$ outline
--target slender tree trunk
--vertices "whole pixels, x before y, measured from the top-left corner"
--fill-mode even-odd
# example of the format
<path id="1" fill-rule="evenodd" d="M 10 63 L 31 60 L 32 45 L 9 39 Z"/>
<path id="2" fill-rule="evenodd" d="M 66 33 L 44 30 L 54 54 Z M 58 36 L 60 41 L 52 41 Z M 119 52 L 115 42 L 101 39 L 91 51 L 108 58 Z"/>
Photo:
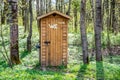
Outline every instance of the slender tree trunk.
<path id="1" fill-rule="evenodd" d="M 39 0 L 36 0 L 36 7 L 37 17 L 39 15 L 40 11 L 40 6 L 39 2 L 40 4 Z"/>
<path id="2" fill-rule="evenodd" d="M 95 20 L 93 19 L 95 19 L 94 12 L 94 0 L 90 0 L 90 2 L 92 10 L 92 16 L 93 24 Z"/>
<path id="3" fill-rule="evenodd" d="M 66 9 L 66 5 L 64 3 L 64 8 L 63 12 L 65 15 Z"/>
<path id="4" fill-rule="evenodd" d="M 111 0 L 111 24 L 112 30 L 114 33 L 116 29 L 115 20 L 116 22 L 115 15 L 115 0 Z"/>
<path id="5" fill-rule="evenodd" d="M 75 32 L 77 32 L 77 8 L 75 6 L 74 11 L 74 22 Z"/>
<path id="6" fill-rule="evenodd" d="M 106 0 L 106 6 L 107 4 L 106 9 L 106 14 L 108 14 L 107 17 L 107 45 L 108 51 L 110 58 L 110 62 L 112 62 L 112 56 L 111 43 L 110 34 L 109 36 L 110 32 L 110 23 L 109 23 L 111 18 L 110 15 L 111 15 L 109 9 L 110 8 L 109 4 L 109 0 Z"/>
<path id="7" fill-rule="evenodd" d="M 37 18 L 40 14 L 41 16 L 41 5 L 39 1 L 40 0 L 36 0 L 37 4 L 36 6 Z M 38 32 L 40 33 L 41 29 L 40 31 L 41 28 L 40 27 L 40 22 L 41 21 L 37 20 Z M 40 59 L 41 61 L 40 57 L 41 59 L 41 49 L 39 49 L 39 62 L 41 62 Z M 38 43 L 40 43 L 40 39 L 41 40 L 40 38 Z M 40 34 L 38 35 L 40 36 Z"/>
<path id="8" fill-rule="evenodd" d="M 63 0 L 60 0 L 60 11 L 63 12 Z"/>
<path id="9" fill-rule="evenodd" d="M 4 1 L 4 8 L 3 13 L 1 19 L 1 24 L 5 24 L 7 17 L 6 17 L 8 10 L 8 3 Z"/>
<path id="10" fill-rule="evenodd" d="M 17 11 L 18 13 L 17 4 L 17 0 L 9 0 L 9 9 L 11 10 L 9 16 L 10 14 L 9 18 L 10 26 L 10 54 L 11 62 L 14 64 L 19 64 L 20 62 L 19 57 L 19 53 L 18 40 L 19 40 L 18 37 L 18 24 Z"/>
<path id="11" fill-rule="evenodd" d="M 25 26 L 25 11 L 24 7 L 22 7 L 22 16 L 23 26 Z M 26 6 L 25 5 L 25 1 L 23 0 L 22 0 L 22 6 Z"/>
<path id="12" fill-rule="evenodd" d="M 32 47 L 31 43 L 32 31 L 32 24 L 33 18 L 32 5 L 32 0 L 29 0 L 29 5 L 30 17 L 30 23 L 29 34 L 27 38 L 27 51 L 30 52 L 31 52 L 31 47 Z"/>
<path id="13" fill-rule="evenodd" d="M 101 12 L 102 4 L 102 0 L 96 0 L 96 15 L 95 19 L 96 17 L 95 26 L 95 39 L 96 53 L 96 60 L 98 61 L 102 61 L 102 57 L 101 46 L 101 37 L 102 23 L 102 10 Z"/>
<path id="14" fill-rule="evenodd" d="M 120 7 L 118 7 L 119 19 L 120 17 Z M 118 25 L 119 27 L 117 28 L 120 28 L 120 19 L 118 21 Z M 120 3 L 118 3 L 118 6 L 120 6 Z M 118 30 L 120 33 L 120 29 Z"/>
<path id="15" fill-rule="evenodd" d="M 56 10 L 58 10 L 58 2 L 60 1 L 56 0 Z"/>
<path id="16" fill-rule="evenodd" d="M 86 11 L 86 0 L 81 0 L 81 9 L 80 22 L 81 38 L 82 44 L 83 60 L 84 64 L 88 64 L 89 63 L 88 50 L 88 45 L 86 31 L 85 19 Z"/>
<path id="17" fill-rule="evenodd" d="M 43 0 L 40 0 L 40 14 L 41 16 L 44 12 L 44 7 Z"/>
<path id="18" fill-rule="evenodd" d="M 30 3 L 26 0 L 25 0 L 25 4 L 27 4 L 25 7 L 24 6 L 24 31 L 25 33 L 28 29 L 29 31 L 29 8 L 27 7 L 26 6 L 28 6 L 28 3 Z"/>
<path id="19" fill-rule="evenodd" d="M 70 15 L 71 5 L 71 1 L 73 0 L 69 0 L 69 4 L 68 8 L 69 6 L 67 13 L 65 14 Z"/>
<path id="20" fill-rule="evenodd" d="M 51 9 L 51 0 L 49 0 L 49 1 L 48 5 L 49 3 L 48 7 L 49 9 L 48 10 L 50 13 Z"/>
<path id="21" fill-rule="evenodd" d="M 9 63 L 11 68 L 12 68 L 12 64 L 10 59 L 8 55 L 7 48 L 6 50 L 5 43 L 3 33 L 3 27 L 1 22 L 0 27 L 0 31 L 1 43 L 4 50 L 4 51 L 3 53 L 1 48 L 1 52 L 3 56 L 3 57 L 8 63 L 8 65 Z M 2 18 L 2 14 L 3 14 L 1 9 L 1 16 Z M 1 1 L 1 3 L 2 3 L 2 2 Z M 5 53 L 5 54 L 4 55 L 4 53 Z"/>

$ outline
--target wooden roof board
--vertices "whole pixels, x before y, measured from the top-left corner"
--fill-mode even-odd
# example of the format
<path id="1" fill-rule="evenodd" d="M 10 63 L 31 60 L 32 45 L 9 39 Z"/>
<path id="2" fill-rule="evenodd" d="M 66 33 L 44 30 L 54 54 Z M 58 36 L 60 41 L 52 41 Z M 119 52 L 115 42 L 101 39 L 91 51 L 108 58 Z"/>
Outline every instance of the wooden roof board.
<path id="1" fill-rule="evenodd" d="M 68 19 L 70 19 L 70 16 L 64 14 L 58 11 L 54 11 L 50 12 L 41 16 L 39 16 L 38 15 L 37 20 L 39 20 L 43 18 L 53 14 L 57 14 L 64 17 Z"/>

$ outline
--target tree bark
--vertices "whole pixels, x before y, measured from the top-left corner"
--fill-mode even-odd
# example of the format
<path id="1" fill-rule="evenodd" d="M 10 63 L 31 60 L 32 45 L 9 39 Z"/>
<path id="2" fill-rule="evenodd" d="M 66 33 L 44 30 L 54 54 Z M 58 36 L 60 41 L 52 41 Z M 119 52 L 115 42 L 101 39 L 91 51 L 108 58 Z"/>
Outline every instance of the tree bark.
<path id="1" fill-rule="evenodd" d="M 27 51 L 30 52 L 31 52 L 31 47 L 32 47 L 31 43 L 32 31 L 32 24 L 33 18 L 32 5 L 32 0 L 29 0 L 29 5 L 30 17 L 30 23 L 29 34 L 27 38 Z"/>
<path id="2" fill-rule="evenodd" d="M 5 24 L 6 22 L 7 17 L 6 17 L 8 10 L 8 3 L 4 1 L 3 0 L 4 6 L 4 8 L 3 13 L 1 19 L 1 24 Z"/>
<path id="3" fill-rule="evenodd" d="M 111 0 L 111 12 L 110 10 L 111 14 L 111 23 L 112 31 L 115 32 L 116 31 L 116 27 L 115 20 L 116 22 L 115 13 L 115 0 Z"/>
<path id="4" fill-rule="evenodd" d="M 102 11 L 101 10 L 102 6 L 101 8 L 102 4 L 102 0 L 96 0 L 96 15 L 95 19 L 96 17 L 95 25 L 95 29 L 94 27 L 95 33 L 95 39 L 96 53 L 96 60 L 98 61 L 102 61 L 102 57 L 101 46 L 101 37 L 102 23 Z"/>
<path id="5" fill-rule="evenodd" d="M 83 59 L 84 64 L 88 64 L 89 63 L 88 50 L 88 45 L 86 33 L 86 27 L 85 22 L 86 8 L 86 0 L 81 0 L 81 9 L 80 22 L 81 38 L 82 43 L 82 47 Z"/>
<path id="6" fill-rule="evenodd" d="M 71 0 L 69 0 L 69 4 L 68 8 L 69 6 L 67 13 L 66 14 L 70 16 L 71 4 Z"/>
<path id="7" fill-rule="evenodd" d="M 90 3 L 92 11 L 92 16 L 93 24 L 95 19 L 94 12 L 94 0 L 90 0 Z"/>
<path id="8" fill-rule="evenodd" d="M 39 0 L 36 0 L 36 8 L 37 16 L 38 16 L 40 11 L 40 7 Z"/>
<path id="9" fill-rule="evenodd" d="M 50 13 L 51 9 L 51 0 L 49 0 L 49 1 L 48 5 L 49 3 L 48 7 L 49 9 L 48 10 Z"/>
<path id="10" fill-rule="evenodd" d="M 19 40 L 18 37 L 18 21 L 17 14 L 18 10 L 17 5 L 17 0 L 8 0 L 9 2 L 9 9 L 11 10 L 9 16 L 10 14 L 9 18 L 10 26 L 10 54 L 11 62 L 14 64 L 19 64 L 20 62 L 19 57 L 19 53 L 18 40 Z"/>
<path id="11" fill-rule="evenodd" d="M 77 32 L 77 7 L 75 7 L 74 10 L 74 24 L 75 32 Z"/>

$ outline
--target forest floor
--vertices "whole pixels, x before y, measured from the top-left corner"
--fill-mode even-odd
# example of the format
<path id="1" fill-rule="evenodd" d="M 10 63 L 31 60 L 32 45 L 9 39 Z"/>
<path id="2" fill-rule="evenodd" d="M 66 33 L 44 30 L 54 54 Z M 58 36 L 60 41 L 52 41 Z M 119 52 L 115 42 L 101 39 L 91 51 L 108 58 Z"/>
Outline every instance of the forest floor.
<path id="1" fill-rule="evenodd" d="M 80 44 L 80 38 L 78 33 L 78 35 L 74 34 L 76 35 L 69 34 L 69 44 L 70 44 L 68 50 L 68 63 L 67 68 L 65 68 L 62 66 L 60 66 L 56 68 L 51 68 L 53 67 L 47 68 L 47 70 L 46 71 L 42 71 L 40 68 L 39 63 L 38 49 L 35 48 L 35 45 L 38 44 L 39 36 L 35 36 L 39 34 L 34 31 L 32 41 L 32 51 L 33 52 L 29 53 L 25 51 L 26 45 L 26 35 L 28 34 L 23 35 L 24 30 L 21 27 L 19 30 L 19 47 L 21 64 L 13 66 L 13 69 L 10 68 L 5 61 L 0 52 L 0 80 L 97 80 L 95 79 L 104 80 L 120 80 L 120 55 L 113 56 L 112 61 L 111 58 L 108 56 L 104 55 L 103 58 L 103 62 L 97 62 L 95 61 L 95 57 L 94 55 L 91 59 L 90 57 L 90 64 L 88 65 L 83 65 L 82 61 L 82 57 L 81 52 L 82 54 L 81 46 L 77 45 L 71 45 L 70 43 L 75 44 Z M 8 32 L 6 31 L 5 30 L 3 34 L 5 37 L 4 36 L 5 41 L 5 45 L 8 52 L 9 54 L 9 29 L 8 27 Z M 93 41 L 91 38 L 91 36 L 89 37 L 88 35 L 89 43 L 92 43 Z M 90 45 L 88 46 L 92 46 L 94 45 Z M 3 48 L 2 51 L 3 52 L 4 52 Z M 105 40 L 106 42 L 106 39 L 102 39 Z M 116 41 L 120 42 L 119 40 Z M 117 38 L 119 38 L 118 35 Z M 1 44 L 0 46 L 2 46 Z M 90 56 L 91 58 L 91 55 Z"/>
<path id="2" fill-rule="evenodd" d="M 0 80 L 94 80 L 99 79 L 104 80 L 102 79 L 109 80 L 120 80 L 120 56 L 113 56 L 112 61 L 111 63 L 109 57 L 105 57 L 103 58 L 103 62 L 96 62 L 95 60 L 91 60 L 90 64 L 88 65 L 83 65 L 82 60 L 83 59 L 75 59 L 75 55 L 73 58 L 72 56 L 74 55 L 69 55 L 69 59 L 67 68 L 65 68 L 62 66 L 60 66 L 56 68 L 47 68 L 47 70 L 46 71 L 42 71 L 38 63 L 38 51 L 33 51 L 32 53 L 28 53 L 24 51 L 20 54 L 21 61 L 22 63 L 18 65 L 13 66 L 13 69 L 10 68 L 4 60 L 0 60 Z"/>

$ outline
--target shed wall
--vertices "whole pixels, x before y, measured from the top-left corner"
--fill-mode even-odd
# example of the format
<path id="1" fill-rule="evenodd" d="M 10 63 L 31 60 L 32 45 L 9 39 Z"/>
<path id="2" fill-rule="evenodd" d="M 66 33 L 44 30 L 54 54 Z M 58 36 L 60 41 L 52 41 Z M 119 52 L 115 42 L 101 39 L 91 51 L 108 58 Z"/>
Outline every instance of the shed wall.
<path id="1" fill-rule="evenodd" d="M 61 16 L 57 15 L 55 16 L 51 15 L 47 17 L 41 19 L 41 34 L 40 32 L 41 36 L 41 55 L 40 53 L 41 60 L 41 65 L 44 66 L 56 66 L 63 65 L 61 64 L 67 65 L 67 50 L 68 48 L 67 44 L 68 46 L 67 39 L 68 32 L 67 30 L 68 28 L 67 27 L 68 19 L 65 18 Z M 47 42 L 48 42 L 48 44 L 44 43 Z M 57 27 L 54 26 L 57 25 Z"/>

